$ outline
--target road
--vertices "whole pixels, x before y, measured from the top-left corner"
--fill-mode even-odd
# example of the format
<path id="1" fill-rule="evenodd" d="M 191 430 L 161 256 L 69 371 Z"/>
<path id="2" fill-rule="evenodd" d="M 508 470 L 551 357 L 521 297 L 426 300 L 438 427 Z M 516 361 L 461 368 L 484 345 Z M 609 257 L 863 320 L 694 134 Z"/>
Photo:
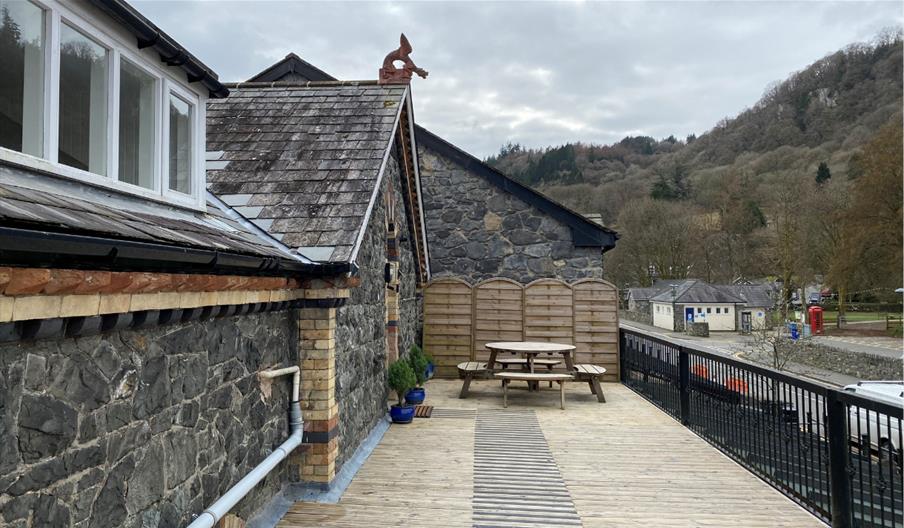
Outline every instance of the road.
<path id="1" fill-rule="evenodd" d="M 648 334 L 676 344 L 697 348 L 713 353 L 738 359 L 744 360 L 743 353 L 751 351 L 751 337 L 733 333 L 711 334 L 710 338 L 701 338 L 668 331 L 633 321 L 620 321 L 620 327 Z M 783 370 L 834 387 L 840 387 L 859 382 L 858 378 L 827 370 L 799 364 L 788 363 Z"/>

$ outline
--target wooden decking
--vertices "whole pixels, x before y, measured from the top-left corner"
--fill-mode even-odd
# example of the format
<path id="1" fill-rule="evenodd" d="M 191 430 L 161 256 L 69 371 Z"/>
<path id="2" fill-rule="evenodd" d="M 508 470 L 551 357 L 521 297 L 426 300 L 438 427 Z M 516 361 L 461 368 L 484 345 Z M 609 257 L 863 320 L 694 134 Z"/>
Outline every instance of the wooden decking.
<path id="1" fill-rule="evenodd" d="M 674 526 L 817 527 L 823 524 L 621 384 L 603 383 L 607 403 L 600 405 L 584 384 L 570 384 L 565 411 L 559 409 L 557 390 L 545 388 L 536 394 L 517 388 L 510 390 L 509 409 L 502 411 L 501 388 L 496 381 L 474 381 L 470 399 L 457 399 L 460 381 L 429 381 L 427 402 L 435 407 L 432 419 L 416 419 L 413 424 L 391 427 L 337 504 L 296 503 L 278 526 L 285 528 L 310 527 L 468 527 L 480 524 L 474 519 L 475 491 L 475 428 L 477 412 L 533 412 L 584 527 L 669 527 Z M 544 526 L 542 519 L 529 526 Z M 513 526 L 527 526 L 516 522 L 504 523 Z"/>

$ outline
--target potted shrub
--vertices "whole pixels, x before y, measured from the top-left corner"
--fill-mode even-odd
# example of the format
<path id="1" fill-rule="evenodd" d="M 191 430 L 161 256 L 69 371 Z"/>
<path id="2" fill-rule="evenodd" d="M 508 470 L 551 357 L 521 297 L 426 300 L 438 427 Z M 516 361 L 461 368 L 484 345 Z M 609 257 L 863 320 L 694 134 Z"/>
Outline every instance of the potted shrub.
<path id="1" fill-rule="evenodd" d="M 391 406 L 390 413 L 393 423 L 410 423 L 413 419 L 415 410 L 414 406 L 404 404 L 403 399 L 408 391 L 415 386 L 417 379 L 408 361 L 402 360 L 397 360 L 390 365 L 388 372 L 388 382 L 389 386 L 396 394 L 398 398 L 398 404 Z"/>
<path id="2" fill-rule="evenodd" d="M 418 354 L 422 355 L 426 360 L 425 379 L 428 380 L 434 376 L 435 368 L 434 362 L 432 356 L 425 352 L 424 353 L 422 348 L 416 344 L 413 344 L 410 350 L 411 354 Z"/>
<path id="3" fill-rule="evenodd" d="M 416 377 L 416 387 L 409 390 L 405 397 L 406 402 L 410 404 L 419 404 L 423 402 L 426 396 L 425 390 L 423 389 L 423 385 L 427 378 L 427 360 L 422 351 L 417 345 L 413 345 L 409 352 L 408 361 Z"/>
<path id="4" fill-rule="evenodd" d="M 427 360 L 427 368 L 426 372 L 427 376 L 426 376 L 428 380 L 433 378 L 435 374 L 435 364 L 433 359 L 431 355 L 425 352 L 424 355 Z"/>

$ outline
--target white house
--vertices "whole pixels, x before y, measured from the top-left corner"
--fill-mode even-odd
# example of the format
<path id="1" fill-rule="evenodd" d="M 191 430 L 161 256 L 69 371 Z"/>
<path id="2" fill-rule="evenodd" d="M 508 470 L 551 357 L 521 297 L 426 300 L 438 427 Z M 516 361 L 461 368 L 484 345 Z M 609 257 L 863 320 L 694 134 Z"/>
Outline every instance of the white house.
<path id="1" fill-rule="evenodd" d="M 744 299 L 724 289 L 696 280 L 686 280 L 677 282 L 651 298 L 651 307 L 654 326 L 675 331 L 683 330 L 686 322 L 707 322 L 711 331 L 737 331 L 737 306 L 746 304 Z"/>

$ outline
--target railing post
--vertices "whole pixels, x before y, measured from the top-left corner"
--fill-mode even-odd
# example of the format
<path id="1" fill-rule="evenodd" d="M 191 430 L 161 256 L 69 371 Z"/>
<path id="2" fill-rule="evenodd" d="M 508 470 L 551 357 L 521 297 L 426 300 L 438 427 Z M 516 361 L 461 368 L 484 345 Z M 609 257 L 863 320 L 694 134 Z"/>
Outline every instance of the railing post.
<path id="1" fill-rule="evenodd" d="M 833 528 L 843 528 L 851 526 L 852 520 L 851 502 L 852 503 L 850 480 L 848 472 L 849 462 L 849 436 L 847 420 L 847 406 L 837 397 L 837 391 L 829 390 L 826 396 L 828 452 L 829 464 L 829 483 L 831 499 L 831 523 Z"/>
<path id="2" fill-rule="evenodd" d="M 618 330 L 619 338 L 619 347 L 618 351 L 619 365 L 619 378 L 622 383 L 625 383 L 627 376 L 625 365 L 626 362 L 625 355 L 627 351 L 625 331 L 619 328 Z"/>
<path id="3" fill-rule="evenodd" d="M 690 423 L 690 403 L 689 380 L 689 356 L 684 347 L 679 347 L 678 362 L 679 376 L 678 380 L 680 419 L 681 423 L 686 426 Z"/>

